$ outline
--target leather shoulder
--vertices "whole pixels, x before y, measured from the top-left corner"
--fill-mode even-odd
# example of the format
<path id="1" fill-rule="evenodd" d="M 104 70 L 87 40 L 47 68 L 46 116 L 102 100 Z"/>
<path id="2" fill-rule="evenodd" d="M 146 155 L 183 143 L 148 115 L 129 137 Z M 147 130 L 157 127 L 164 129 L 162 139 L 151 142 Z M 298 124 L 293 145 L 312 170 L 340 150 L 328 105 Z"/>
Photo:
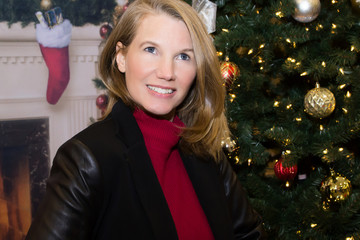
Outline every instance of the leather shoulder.
<path id="1" fill-rule="evenodd" d="M 46 193 L 34 219 L 26 238 L 28 240 L 36 239 L 37 240 L 55 240 L 66 239 L 73 240 L 90 239 L 91 234 L 96 221 L 97 209 L 99 209 L 102 193 L 102 178 L 97 161 L 89 149 L 80 141 L 76 139 L 71 139 L 60 147 L 54 159 L 47 185 Z"/>

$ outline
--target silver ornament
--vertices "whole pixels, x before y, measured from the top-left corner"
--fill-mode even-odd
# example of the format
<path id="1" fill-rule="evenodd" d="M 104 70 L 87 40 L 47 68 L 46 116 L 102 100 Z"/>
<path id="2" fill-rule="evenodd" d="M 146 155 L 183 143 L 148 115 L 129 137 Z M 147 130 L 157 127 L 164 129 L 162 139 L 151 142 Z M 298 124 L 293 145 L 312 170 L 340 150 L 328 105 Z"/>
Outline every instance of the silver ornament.
<path id="1" fill-rule="evenodd" d="M 320 0 L 294 0 L 295 2 L 295 7 L 293 15 L 292 15 L 294 19 L 300 22 L 305 23 L 311 22 L 317 18 L 319 14 L 321 9 L 321 5 Z"/>

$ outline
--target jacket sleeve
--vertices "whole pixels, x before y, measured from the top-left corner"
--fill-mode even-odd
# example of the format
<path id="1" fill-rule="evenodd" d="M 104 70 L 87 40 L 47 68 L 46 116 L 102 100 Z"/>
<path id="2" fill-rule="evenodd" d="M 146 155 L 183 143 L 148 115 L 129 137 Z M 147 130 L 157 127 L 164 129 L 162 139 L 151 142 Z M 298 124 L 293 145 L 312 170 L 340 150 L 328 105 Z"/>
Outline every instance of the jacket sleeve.
<path id="1" fill-rule="evenodd" d="M 259 214 L 253 209 L 248 200 L 247 195 L 240 183 L 236 175 L 231 166 L 225 156 L 220 162 L 220 173 L 222 177 L 224 182 L 225 192 L 228 202 L 232 217 L 235 239 L 248 240 L 262 239 L 266 239 L 266 234 L 263 227 L 261 218 Z"/>
<path id="2" fill-rule="evenodd" d="M 95 220 L 95 215 L 99 198 L 94 196 L 99 194 L 101 177 L 98 164 L 94 157 L 85 145 L 75 139 L 71 139 L 60 147 L 54 159 L 47 185 L 46 192 L 28 232 L 25 240 L 81 240 L 90 239 Z"/>

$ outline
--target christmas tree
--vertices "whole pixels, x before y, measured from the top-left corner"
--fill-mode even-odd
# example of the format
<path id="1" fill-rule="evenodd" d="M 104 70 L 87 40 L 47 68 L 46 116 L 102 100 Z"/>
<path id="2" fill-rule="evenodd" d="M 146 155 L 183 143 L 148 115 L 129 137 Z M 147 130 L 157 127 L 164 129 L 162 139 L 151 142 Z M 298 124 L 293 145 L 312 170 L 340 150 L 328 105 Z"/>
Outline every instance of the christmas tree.
<path id="1" fill-rule="evenodd" d="M 254 207 L 263 216 L 264 224 L 270 239 L 360 239 L 360 158 L 359 154 L 360 118 L 360 63 L 359 59 L 360 43 L 360 2 L 355 0 L 300 0 L 218 0 L 217 30 L 214 35 L 215 43 L 222 61 L 221 70 L 228 93 L 227 110 L 233 138 L 224 140 L 224 145 L 228 151 L 228 156 L 245 188 Z"/>

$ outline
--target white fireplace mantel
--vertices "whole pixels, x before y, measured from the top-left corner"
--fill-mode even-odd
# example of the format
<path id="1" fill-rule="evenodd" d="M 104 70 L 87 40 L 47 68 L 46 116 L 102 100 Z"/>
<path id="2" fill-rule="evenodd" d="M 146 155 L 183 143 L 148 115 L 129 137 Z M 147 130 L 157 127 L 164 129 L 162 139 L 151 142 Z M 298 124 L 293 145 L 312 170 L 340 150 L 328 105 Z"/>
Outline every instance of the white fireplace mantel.
<path id="1" fill-rule="evenodd" d="M 46 92 L 48 76 L 48 71 L 40 51 L 35 34 L 35 27 L 32 23 L 24 28 L 19 24 L 14 24 L 9 28 L 6 22 L 0 22 L 0 121 L 5 120 L 10 120 L 40 118 L 49 118 L 49 142 L 50 154 L 49 159 L 52 160 L 59 146 L 72 136 L 89 125 L 91 118 L 97 118 L 99 113 L 95 103 L 96 97 L 100 94 L 91 80 L 98 76 L 97 71 L 97 65 L 99 54 L 99 47 L 102 42 L 99 32 L 100 26 L 88 25 L 81 27 L 73 27 L 71 41 L 69 47 L 70 81 L 64 93 L 56 105 L 50 105 L 46 100 Z"/>

